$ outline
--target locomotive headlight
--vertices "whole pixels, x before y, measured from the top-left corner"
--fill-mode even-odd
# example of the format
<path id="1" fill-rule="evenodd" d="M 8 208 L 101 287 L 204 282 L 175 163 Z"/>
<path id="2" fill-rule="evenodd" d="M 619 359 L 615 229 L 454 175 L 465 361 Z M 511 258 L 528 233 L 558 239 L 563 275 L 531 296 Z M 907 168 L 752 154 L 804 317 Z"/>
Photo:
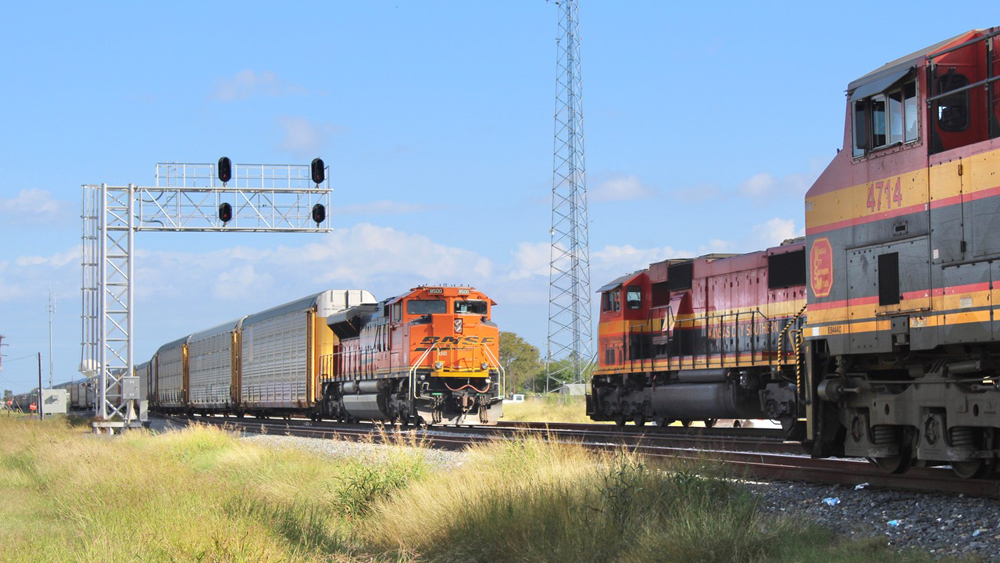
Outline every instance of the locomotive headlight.
<path id="1" fill-rule="evenodd" d="M 442 369 L 444 365 L 443 362 L 439 361 L 438 361 L 434 363 L 434 368 L 438 370 Z"/>
<path id="2" fill-rule="evenodd" d="M 486 384 L 490 384 L 491 382 L 491 378 L 488 377 L 484 379 Z"/>
<path id="3" fill-rule="evenodd" d="M 481 368 L 482 370 L 486 370 L 489 368 L 489 364 L 486 362 L 482 362 L 481 364 Z"/>

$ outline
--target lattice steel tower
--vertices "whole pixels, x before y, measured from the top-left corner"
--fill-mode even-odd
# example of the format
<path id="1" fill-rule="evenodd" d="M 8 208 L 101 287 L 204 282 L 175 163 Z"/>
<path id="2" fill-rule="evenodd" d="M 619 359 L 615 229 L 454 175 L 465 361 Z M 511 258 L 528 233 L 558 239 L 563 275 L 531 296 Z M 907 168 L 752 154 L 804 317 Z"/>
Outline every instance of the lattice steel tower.
<path id="1" fill-rule="evenodd" d="M 546 391 L 552 381 L 583 382 L 586 367 L 592 358 L 592 340 L 588 226 L 587 209 L 578 5 L 577 0 L 558 0 L 560 36 L 557 40 L 557 67 L 554 146 L 548 336 L 546 363 Z"/>

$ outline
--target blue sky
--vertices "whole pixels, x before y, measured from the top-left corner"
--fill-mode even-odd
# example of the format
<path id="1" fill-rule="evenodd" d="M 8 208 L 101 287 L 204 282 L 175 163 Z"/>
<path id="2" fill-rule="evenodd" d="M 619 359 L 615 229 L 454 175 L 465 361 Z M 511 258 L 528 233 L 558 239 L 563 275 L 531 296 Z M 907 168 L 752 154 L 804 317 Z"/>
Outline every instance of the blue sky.
<path id="1" fill-rule="evenodd" d="M 213 162 L 224 154 L 241 163 L 305 163 L 320 155 L 331 168 L 333 233 L 321 235 L 139 234 L 136 240 L 135 350 L 141 361 L 165 341 L 326 288 L 365 288 L 382 299 L 422 283 L 471 283 L 498 301 L 494 320 L 544 350 L 546 334 L 557 8 L 541 0 L 391 2 L 192 2 L 14 3 L 0 22 L 0 242 L 0 334 L 5 334 L 0 389 L 26 390 L 38 384 L 34 353 L 41 351 L 48 379 L 47 288 L 58 296 L 54 347 L 55 381 L 75 379 L 80 358 L 80 184 L 151 185 L 156 162 Z M 580 8 L 593 287 L 667 257 L 756 250 L 803 232 L 802 195 L 842 143 L 846 84 L 886 62 L 972 28 L 992 26 L 981 3 L 760 3 L 685 3 L 582 0 Z"/>

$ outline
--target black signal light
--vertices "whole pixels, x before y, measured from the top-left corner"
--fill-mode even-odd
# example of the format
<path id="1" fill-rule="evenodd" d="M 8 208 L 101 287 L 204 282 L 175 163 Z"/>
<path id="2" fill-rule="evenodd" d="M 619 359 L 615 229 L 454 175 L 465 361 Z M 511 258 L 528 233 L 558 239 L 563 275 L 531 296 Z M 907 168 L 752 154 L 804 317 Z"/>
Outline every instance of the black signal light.
<path id="1" fill-rule="evenodd" d="M 220 204 L 218 211 L 218 216 L 221 221 L 225 224 L 232 220 L 233 216 L 233 210 L 231 204 L 227 202 L 223 202 L 225 203 Z"/>
<path id="2" fill-rule="evenodd" d="M 318 203 L 312 207 L 311 214 L 313 220 L 317 225 L 321 223 L 325 220 L 326 216 L 325 205 Z"/>
<path id="3" fill-rule="evenodd" d="M 323 183 L 325 179 L 325 166 L 324 161 L 320 158 L 314 158 L 311 163 L 311 177 L 314 183 L 318 185 Z"/>
<path id="4" fill-rule="evenodd" d="M 218 163 L 217 172 L 219 180 L 225 184 L 226 183 L 231 180 L 232 174 L 232 164 L 230 159 L 224 156 L 219 159 Z"/>

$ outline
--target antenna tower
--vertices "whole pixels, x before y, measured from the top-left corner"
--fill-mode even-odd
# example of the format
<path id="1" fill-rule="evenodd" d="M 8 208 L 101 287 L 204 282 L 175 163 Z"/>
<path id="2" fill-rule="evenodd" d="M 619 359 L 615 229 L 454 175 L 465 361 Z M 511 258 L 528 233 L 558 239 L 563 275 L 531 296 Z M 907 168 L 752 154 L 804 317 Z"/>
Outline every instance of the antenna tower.
<path id="1" fill-rule="evenodd" d="M 552 382 L 583 382 L 585 370 L 592 357 L 591 305 L 587 208 L 578 7 L 578 0 L 558 0 L 560 36 L 557 40 L 557 69 L 554 129 L 554 153 L 548 334 L 546 365 L 546 392 Z"/>

